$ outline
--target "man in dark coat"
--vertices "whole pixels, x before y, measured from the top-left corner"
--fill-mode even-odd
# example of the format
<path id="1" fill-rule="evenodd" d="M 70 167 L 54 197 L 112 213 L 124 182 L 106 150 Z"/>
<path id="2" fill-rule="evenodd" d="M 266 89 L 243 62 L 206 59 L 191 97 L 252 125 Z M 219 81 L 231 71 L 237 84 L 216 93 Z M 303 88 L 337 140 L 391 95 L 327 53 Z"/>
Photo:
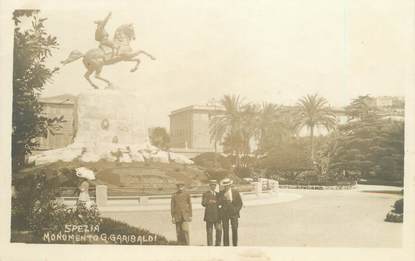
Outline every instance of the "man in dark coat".
<path id="1" fill-rule="evenodd" d="M 209 180 L 209 186 L 210 190 L 204 193 L 202 197 L 202 201 L 201 203 L 204 208 L 205 206 L 204 219 L 205 223 L 206 221 L 207 243 L 208 247 L 213 245 L 213 227 L 215 227 L 215 246 L 220 246 L 221 242 L 222 231 L 221 224 L 221 220 L 219 214 L 219 207 L 220 207 L 218 198 L 219 196 L 217 192 L 216 193 L 217 181 L 215 180 Z"/>
<path id="2" fill-rule="evenodd" d="M 171 209 L 172 223 L 176 225 L 176 231 L 178 244 L 183 245 L 190 245 L 189 230 L 189 222 L 191 222 L 192 216 L 192 210 L 191 197 L 189 193 L 184 190 L 184 183 L 178 181 L 177 186 L 178 190 L 172 195 L 171 202 Z"/>
<path id="3" fill-rule="evenodd" d="M 220 211 L 222 220 L 223 232 L 223 238 L 224 246 L 229 246 L 229 223 L 231 224 L 232 234 L 232 240 L 233 246 L 237 246 L 238 242 L 238 220 L 240 216 L 240 211 L 243 205 L 241 197 L 239 192 L 231 186 L 234 183 L 229 178 L 225 178 L 227 179 L 222 180 L 221 184 L 224 188 L 220 193 L 219 197 L 220 205 L 222 206 Z"/>

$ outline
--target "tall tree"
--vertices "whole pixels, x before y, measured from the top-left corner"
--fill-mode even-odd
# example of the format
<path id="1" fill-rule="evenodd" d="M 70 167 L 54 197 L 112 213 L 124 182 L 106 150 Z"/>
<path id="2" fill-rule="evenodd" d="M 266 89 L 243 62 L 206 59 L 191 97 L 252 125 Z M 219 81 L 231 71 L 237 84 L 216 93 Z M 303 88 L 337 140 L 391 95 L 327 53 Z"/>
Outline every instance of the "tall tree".
<path id="1" fill-rule="evenodd" d="M 236 161 L 236 165 L 240 166 L 239 165 L 240 155 L 243 150 L 244 146 L 243 122 L 242 113 L 243 104 L 242 100 L 239 96 L 235 95 L 226 95 L 221 99 L 220 104 L 224 108 L 224 112 L 220 114 L 215 116 L 210 122 L 210 132 L 211 140 L 218 141 L 224 140 L 224 146 L 226 151 L 231 155 L 235 156 Z"/>
<path id="2" fill-rule="evenodd" d="M 38 97 L 44 86 L 58 70 L 58 68 L 47 68 L 46 61 L 52 54 L 52 49 L 56 49 L 58 45 L 56 37 L 50 35 L 46 32 L 44 24 L 47 18 L 39 18 L 39 10 L 16 10 L 13 14 L 13 18 L 15 26 L 14 33 L 13 74 L 13 105 L 12 128 L 12 155 L 13 167 L 16 168 L 23 166 L 26 155 L 31 153 L 38 143 L 36 138 L 47 134 L 48 123 L 48 119 L 41 115 L 42 107 L 38 100 Z M 27 29 L 23 29 L 22 24 L 22 20 L 30 20 L 30 25 Z"/>
<path id="3" fill-rule="evenodd" d="M 258 126 L 259 122 L 259 118 L 260 112 L 259 107 L 255 104 L 248 104 L 243 106 L 241 112 L 241 129 L 242 143 L 243 141 L 242 147 L 242 151 L 247 157 L 252 151 L 252 147 L 251 147 L 254 136 L 255 137 L 259 130 Z"/>
<path id="4" fill-rule="evenodd" d="M 375 115 L 378 111 L 374 103 L 374 99 L 368 95 L 364 95 L 366 96 L 360 96 L 352 100 L 351 104 L 346 107 L 346 113 L 350 119 L 364 120 L 368 117 Z"/>
<path id="5" fill-rule="evenodd" d="M 296 126 L 297 130 L 307 127 L 310 131 L 311 155 L 311 160 L 314 161 L 315 157 L 315 153 L 314 134 L 315 128 L 320 126 L 324 127 L 328 130 L 332 129 L 336 124 L 335 116 L 333 112 L 328 105 L 327 101 L 324 97 L 320 97 L 317 93 L 313 95 L 308 95 L 300 99 L 297 105 L 298 107 L 298 113 L 296 119 Z"/>
<path id="6" fill-rule="evenodd" d="M 404 122 L 390 122 L 390 126 L 389 124 L 386 135 L 382 136 L 381 144 L 383 144 L 383 148 L 380 147 L 374 148 L 375 153 L 374 157 L 375 163 L 376 161 L 375 170 L 377 176 L 383 179 L 403 181 L 404 175 L 404 154 L 405 156 L 404 148 L 405 130 L 405 126 Z"/>
<path id="7" fill-rule="evenodd" d="M 331 168 L 337 171 L 348 173 L 356 172 L 359 175 L 366 178 L 371 177 L 387 180 L 403 180 L 404 152 L 404 123 L 381 118 L 375 115 L 365 116 L 363 120 L 359 120 L 351 121 L 347 124 L 339 128 L 340 135 L 339 135 L 336 148 L 332 159 Z"/>
<path id="8" fill-rule="evenodd" d="M 258 122 L 257 126 L 256 139 L 258 143 L 258 152 L 263 154 L 270 150 L 274 147 L 279 145 L 285 137 L 289 136 L 291 132 L 289 121 L 286 113 L 278 105 L 264 102 L 261 107 L 258 113 Z"/>
<path id="9" fill-rule="evenodd" d="M 278 174 L 282 174 L 288 178 L 293 179 L 295 178 L 295 176 L 306 170 L 312 170 L 314 167 L 309 157 L 310 149 L 307 145 L 309 141 L 304 138 L 298 138 L 290 137 L 285 139 L 280 143 L 270 148 L 266 155 L 259 160 L 262 167 L 266 169 L 268 173 L 273 175 Z"/>
<path id="10" fill-rule="evenodd" d="M 332 159 L 337 149 L 339 137 L 339 131 L 336 129 L 328 135 L 325 138 L 323 143 L 317 152 L 319 154 L 317 158 L 315 164 L 316 162 L 320 174 L 324 175 L 328 174 L 331 167 Z"/>

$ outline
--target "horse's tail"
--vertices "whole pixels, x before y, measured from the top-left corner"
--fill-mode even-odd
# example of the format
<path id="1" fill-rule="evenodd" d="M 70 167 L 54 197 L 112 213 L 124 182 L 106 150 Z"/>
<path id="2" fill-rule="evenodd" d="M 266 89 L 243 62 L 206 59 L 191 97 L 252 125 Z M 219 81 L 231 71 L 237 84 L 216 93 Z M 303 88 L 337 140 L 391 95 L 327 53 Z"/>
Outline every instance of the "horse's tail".
<path id="1" fill-rule="evenodd" d="M 81 51 L 75 50 L 73 51 L 69 54 L 68 58 L 62 61 L 61 60 L 61 64 L 65 65 L 72 62 L 77 60 L 85 56 L 84 55 Z"/>
<path id="2" fill-rule="evenodd" d="M 143 50 L 141 50 L 140 49 L 139 54 L 142 53 L 148 57 L 153 60 L 155 60 L 155 57 Z"/>

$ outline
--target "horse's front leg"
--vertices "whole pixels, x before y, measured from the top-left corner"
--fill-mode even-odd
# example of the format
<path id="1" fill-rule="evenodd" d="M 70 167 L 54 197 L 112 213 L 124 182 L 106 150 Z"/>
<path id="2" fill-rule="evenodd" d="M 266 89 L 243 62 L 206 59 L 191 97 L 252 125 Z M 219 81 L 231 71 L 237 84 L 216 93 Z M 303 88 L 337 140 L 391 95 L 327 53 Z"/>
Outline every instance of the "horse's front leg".
<path id="1" fill-rule="evenodd" d="M 140 60 L 137 58 L 135 57 L 141 54 L 143 54 L 150 58 L 150 59 L 155 60 L 155 58 L 150 54 L 142 50 L 138 50 L 140 51 L 134 52 L 132 53 L 127 55 L 124 59 L 124 61 L 131 61 L 136 62 L 136 63 L 135 67 L 130 70 L 130 72 L 135 72 L 137 69 L 140 63 Z"/>
<path id="2" fill-rule="evenodd" d="M 136 62 L 135 67 L 134 66 L 131 70 L 130 68 L 130 72 L 135 72 L 138 68 L 139 65 L 141 61 L 137 58 L 129 58 L 125 60 L 127 61 Z"/>
<path id="3" fill-rule="evenodd" d="M 112 83 L 108 80 L 102 77 L 101 77 L 102 67 L 100 68 L 98 68 L 95 73 L 95 78 L 105 82 L 106 84 L 107 82 L 107 86 L 109 89 L 112 85 Z"/>
<path id="4" fill-rule="evenodd" d="M 93 88 L 98 89 L 99 89 L 97 85 L 93 83 L 91 79 L 90 78 L 90 77 L 94 71 L 95 70 L 89 69 L 88 70 L 84 75 L 84 78 L 90 83 Z"/>

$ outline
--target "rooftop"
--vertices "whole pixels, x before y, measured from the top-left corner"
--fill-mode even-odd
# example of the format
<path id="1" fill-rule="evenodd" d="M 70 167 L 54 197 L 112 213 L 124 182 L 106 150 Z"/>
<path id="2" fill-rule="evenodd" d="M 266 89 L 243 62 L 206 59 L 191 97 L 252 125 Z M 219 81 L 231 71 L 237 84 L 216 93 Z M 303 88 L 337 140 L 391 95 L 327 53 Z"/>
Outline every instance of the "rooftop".
<path id="1" fill-rule="evenodd" d="M 206 105 L 191 105 L 172 111 L 170 114 L 170 116 L 176 114 L 189 111 L 222 111 L 224 110 L 222 106 Z"/>
<path id="2" fill-rule="evenodd" d="M 62 95 L 46 97 L 41 97 L 39 100 L 40 103 L 53 104 L 74 104 L 76 100 L 77 96 L 72 95 L 68 94 L 64 94 Z"/>

